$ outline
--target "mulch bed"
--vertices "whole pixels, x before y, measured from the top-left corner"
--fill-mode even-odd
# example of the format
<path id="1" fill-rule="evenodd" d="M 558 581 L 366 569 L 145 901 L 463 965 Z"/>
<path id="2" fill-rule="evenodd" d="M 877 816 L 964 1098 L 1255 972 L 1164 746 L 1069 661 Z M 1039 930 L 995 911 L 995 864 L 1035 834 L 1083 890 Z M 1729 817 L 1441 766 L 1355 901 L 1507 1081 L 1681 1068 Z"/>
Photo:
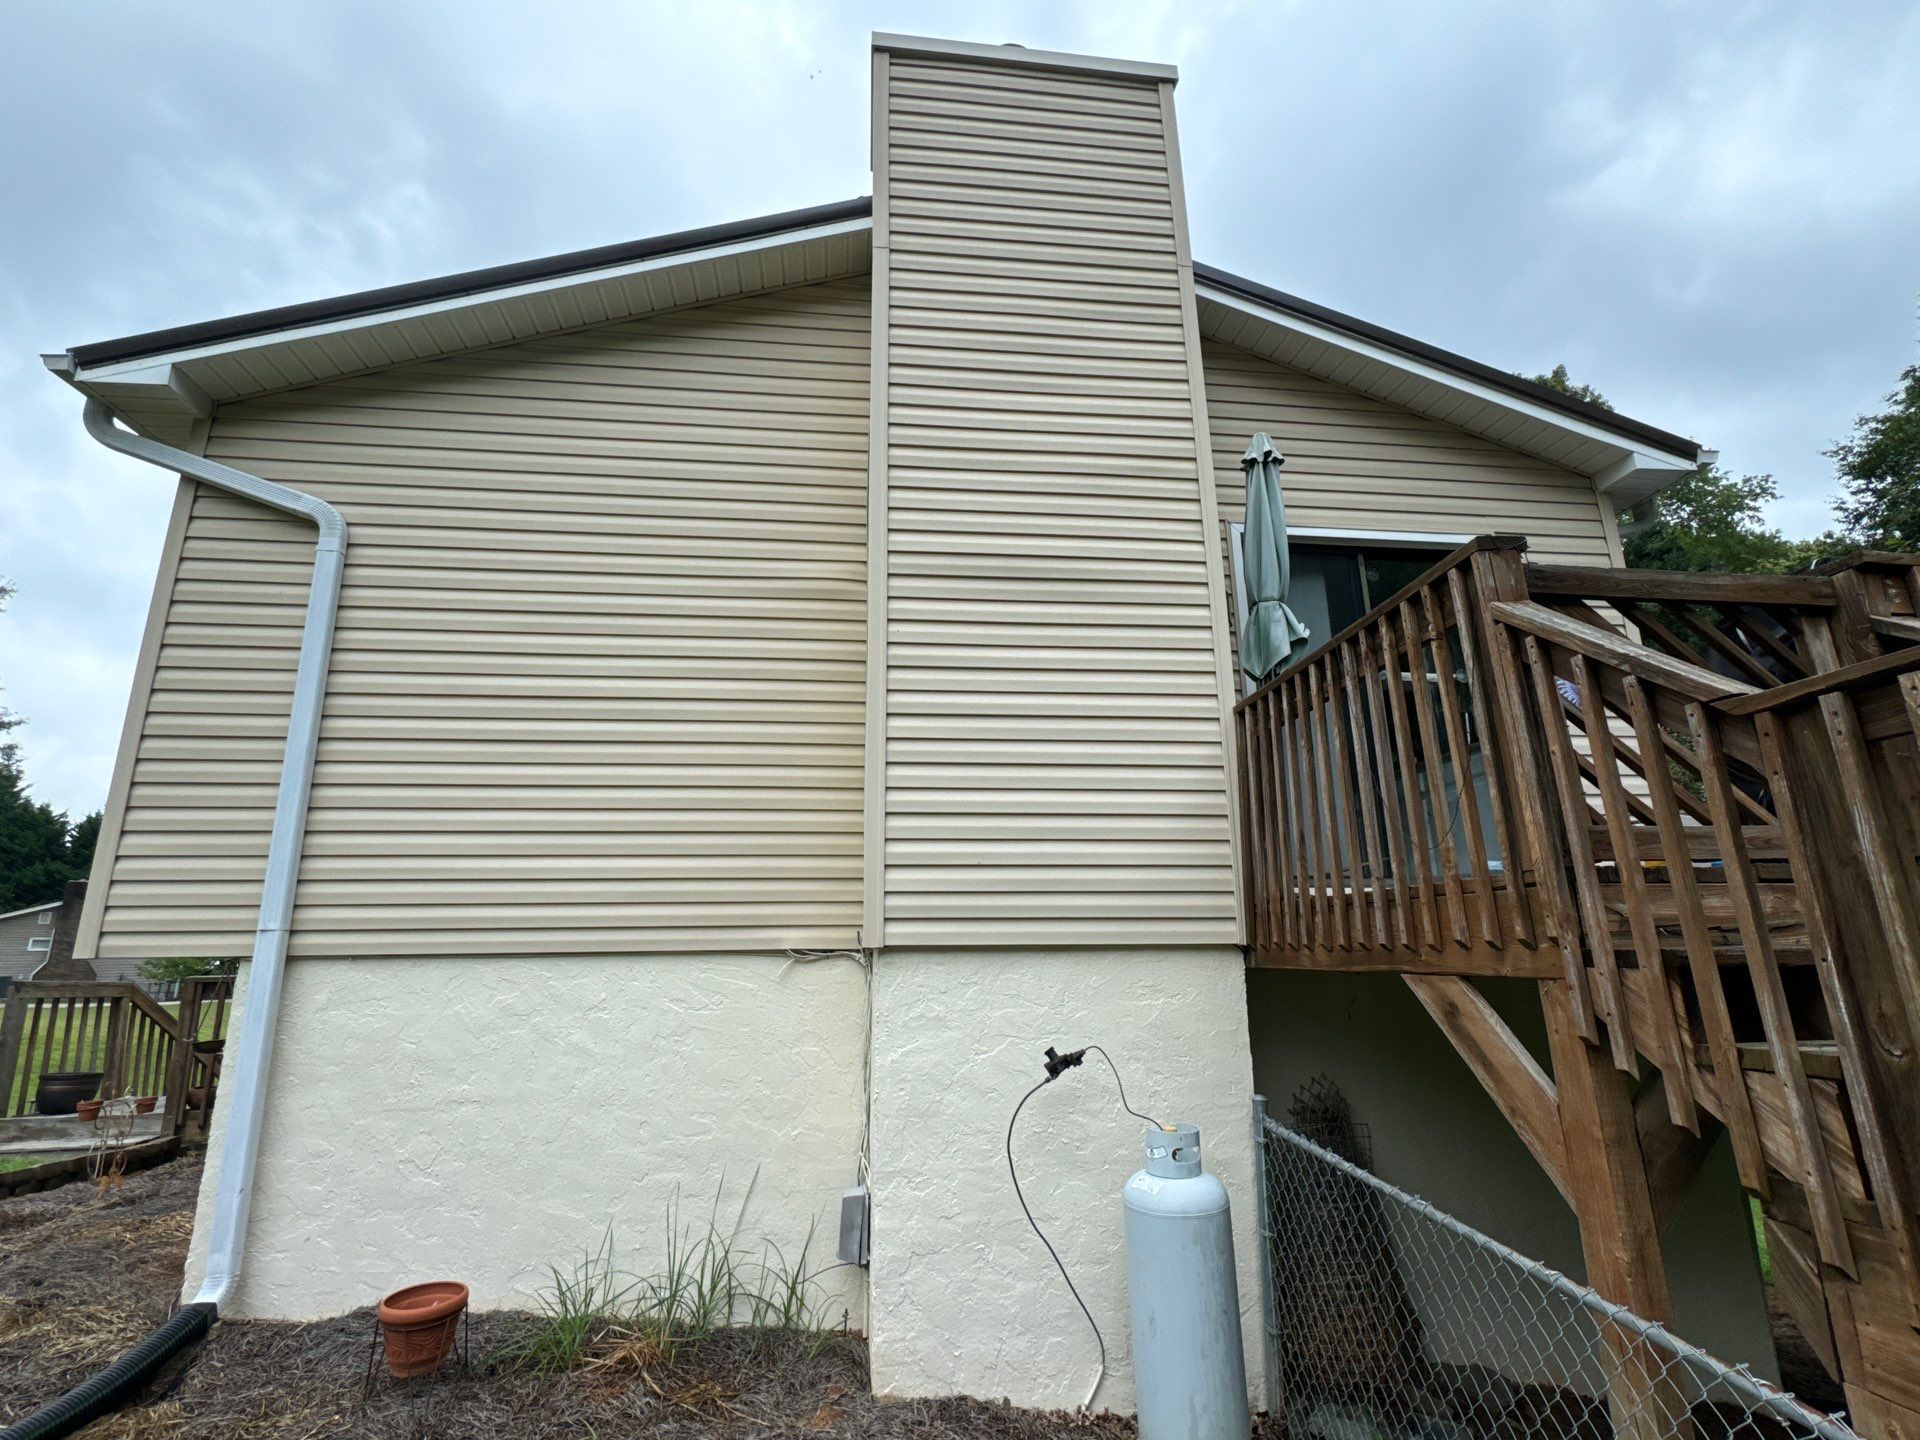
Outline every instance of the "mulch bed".
<path id="1" fill-rule="evenodd" d="M 548 1379 L 513 1373 L 489 1362 L 528 1331 L 530 1316 L 492 1312 L 472 1317 L 470 1372 L 452 1368 L 427 1380 L 392 1381 L 381 1368 L 362 1398 L 374 1320 L 364 1312 L 316 1323 L 225 1322 L 137 1403 L 81 1432 L 91 1440 L 173 1440 L 173 1436 L 313 1440 L 332 1436 L 533 1440 L 625 1437 L 915 1437 L 919 1440 L 1048 1440 L 1069 1435 L 1121 1440 L 1136 1433 L 1132 1420 L 1027 1411 L 975 1400 L 879 1401 L 870 1396 L 863 1340 L 735 1330 L 682 1352 L 670 1364 L 633 1346 L 605 1348 L 584 1367 Z M 15 1421 L 103 1366 L 163 1319 L 179 1288 L 199 1180 L 198 1160 L 183 1158 L 128 1177 L 111 1190 L 85 1183 L 0 1202 L 0 1425 Z"/>

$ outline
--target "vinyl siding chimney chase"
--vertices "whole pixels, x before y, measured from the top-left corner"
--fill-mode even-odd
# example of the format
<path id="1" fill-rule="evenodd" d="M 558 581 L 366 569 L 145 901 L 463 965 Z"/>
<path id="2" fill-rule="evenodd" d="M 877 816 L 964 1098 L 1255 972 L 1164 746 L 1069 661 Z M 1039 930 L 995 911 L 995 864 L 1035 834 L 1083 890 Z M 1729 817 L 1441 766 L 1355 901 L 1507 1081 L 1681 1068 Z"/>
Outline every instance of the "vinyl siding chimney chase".
<path id="1" fill-rule="evenodd" d="M 875 42 L 875 321 L 870 600 L 873 634 L 868 745 L 867 937 L 892 945 L 1230 943 L 1238 937 L 1224 716 L 1230 702 L 1218 529 L 1169 69 L 880 35 Z"/>

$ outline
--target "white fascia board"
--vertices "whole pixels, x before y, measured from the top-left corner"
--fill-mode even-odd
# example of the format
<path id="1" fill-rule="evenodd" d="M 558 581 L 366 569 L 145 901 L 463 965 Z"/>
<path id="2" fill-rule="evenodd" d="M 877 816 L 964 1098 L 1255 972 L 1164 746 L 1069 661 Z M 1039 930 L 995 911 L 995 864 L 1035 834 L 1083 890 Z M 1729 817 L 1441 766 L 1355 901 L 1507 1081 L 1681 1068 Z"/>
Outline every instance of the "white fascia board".
<path id="1" fill-rule="evenodd" d="M 64 902 L 61 901 L 51 901 L 42 904 L 26 907 L 10 912 L 0 914 L 0 921 L 15 918 L 20 916 L 57 908 Z"/>
<path id="2" fill-rule="evenodd" d="M 1695 463 L 1673 453 L 1646 450 L 1641 442 L 1630 440 L 1603 427 L 1560 412 L 1419 359 L 1319 323 L 1254 301 L 1202 281 L 1195 286 L 1199 298 L 1442 386 L 1563 431 L 1628 453 L 1634 470 L 1691 473 Z"/>
<path id="3" fill-rule="evenodd" d="M 268 346 L 374 328 L 394 322 L 437 315 L 498 301 L 534 296 L 754 252 L 787 247 L 871 229 L 871 219 L 859 217 L 749 239 L 745 239 L 578 272 L 322 322 L 83 368 L 70 377 L 75 384 L 105 383 L 137 375 L 159 366 L 189 362 Z"/>
<path id="4" fill-rule="evenodd" d="M 120 366 L 112 376 L 84 373 L 71 377 L 74 384 L 112 404 L 137 397 L 161 401 L 169 407 L 203 418 L 212 414 L 212 401 L 204 390 L 179 363 L 164 359 L 158 363 L 138 362 Z"/>

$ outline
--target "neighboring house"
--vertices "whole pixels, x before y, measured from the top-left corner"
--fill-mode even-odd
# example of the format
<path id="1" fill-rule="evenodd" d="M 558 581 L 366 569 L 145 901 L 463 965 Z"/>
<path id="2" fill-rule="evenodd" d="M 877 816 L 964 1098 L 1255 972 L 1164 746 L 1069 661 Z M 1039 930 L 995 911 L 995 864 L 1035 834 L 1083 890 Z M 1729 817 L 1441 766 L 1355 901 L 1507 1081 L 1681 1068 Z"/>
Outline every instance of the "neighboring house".
<path id="1" fill-rule="evenodd" d="M 1002 1137 L 1046 1045 L 1104 1045 L 1139 1103 L 1197 1121 L 1235 1198 L 1251 1385 L 1262 1388 L 1249 1095 L 1343 1063 L 1333 1040 L 1358 1021 L 1346 978 L 1261 974 L 1247 999 L 1227 531 L 1242 515 L 1241 451 L 1262 430 L 1285 452 L 1298 608 L 1324 636 L 1471 535 L 1524 531 L 1536 560 L 1619 565 L 1618 511 L 1694 470 L 1694 442 L 1191 260 L 1168 68 L 887 36 L 874 44 L 874 198 L 79 347 L 51 364 L 144 434 L 332 501 L 351 529 L 238 1314 L 312 1318 L 366 1305 L 393 1282 L 443 1274 L 470 1281 L 481 1305 L 513 1305 L 608 1233 L 637 1270 L 657 1261 L 668 1195 L 691 1224 L 747 1193 L 743 1233 L 823 1255 L 845 1188 L 871 1177 L 873 1264 L 820 1276 L 834 1311 L 870 1333 L 877 1389 L 1079 1403 L 1091 1349 L 1008 1188 Z M 87 958 L 249 954 L 313 543 L 297 522 L 187 481 L 170 522 L 78 947 Z M 1103 1404 L 1128 1404 L 1118 1191 L 1140 1148 L 1105 1075 L 1087 1068 L 1034 1100 L 1018 1142 L 1031 1196 L 1116 1352 Z M 1494 1112 L 1457 1060 L 1424 1073 L 1344 1077 L 1386 1142 L 1403 1101 L 1464 1115 L 1454 1147 L 1426 1133 L 1380 1163 L 1405 1184 L 1443 1170 L 1448 1201 L 1497 1231 L 1509 1219 L 1576 1269 L 1572 1219 L 1537 1175 L 1502 1196 L 1462 1183 Z M 1678 1299 L 1694 1339 L 1765 1365 L 1765 1322 L 1737 1190 L 1717 1171 Z"/>
<path id="2" fill-rule="evenodd" d="M 92 966 L 73 955 L 88 882 L 72 881 L 65 886 L 62 899 L 0 915 L 0 989 L 10 982 L 29 979 L 44 981 L 91 981 L 98 978 Z"/>
<path id="3" fill-rule="evenodd" d="M 60 901 L 52 901 L 0 915 L 0 981 L 26 980 L 47 961 L 52 947 L 56 920 L 61 907 Z"/>

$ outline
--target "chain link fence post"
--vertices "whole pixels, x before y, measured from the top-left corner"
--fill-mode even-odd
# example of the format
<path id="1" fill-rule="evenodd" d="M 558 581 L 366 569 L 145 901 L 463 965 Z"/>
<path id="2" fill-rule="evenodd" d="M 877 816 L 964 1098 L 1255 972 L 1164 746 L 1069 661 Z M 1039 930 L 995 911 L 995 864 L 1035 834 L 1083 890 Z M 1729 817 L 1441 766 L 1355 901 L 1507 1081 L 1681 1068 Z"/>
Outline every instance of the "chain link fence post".
<path id="1" fill-rule="evenodd" d="M 1269 1168 L 1267 1156 L 1269 1118 L 1266 1097 L 1256 1093 L 1252 1100 L 1256 1167 L 1256 1219 L 1262 1292 L 1262 1330 L 1267 1412 L 1277 1418 L 1281 1413 L 1281 1392 L 1272 1249 L 1274 1241 L 1269 1212 Z"/>

